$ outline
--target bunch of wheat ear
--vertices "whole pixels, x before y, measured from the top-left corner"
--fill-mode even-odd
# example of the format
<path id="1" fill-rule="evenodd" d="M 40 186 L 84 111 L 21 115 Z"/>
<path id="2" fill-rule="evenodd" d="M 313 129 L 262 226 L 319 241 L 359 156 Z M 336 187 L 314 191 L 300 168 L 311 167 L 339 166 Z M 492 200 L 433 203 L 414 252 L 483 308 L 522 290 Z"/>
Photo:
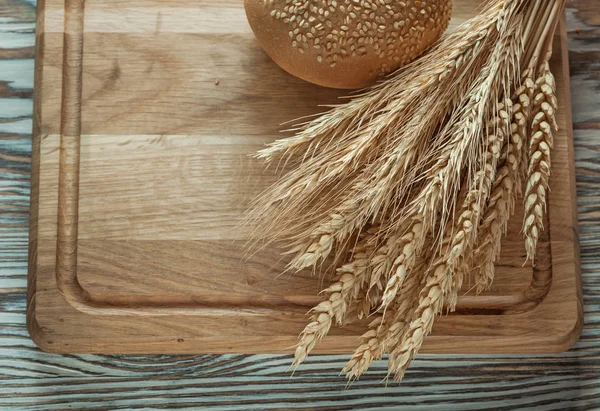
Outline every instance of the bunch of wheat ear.
<path id="1" fill-rule="evenodd" d="M 553 132 L 557 129 L 555 83 L 548 62 L 552 49 L 553 36 L 566 0 L 488 0 L 480 13 L 440 39 L 425 55 L 370 89 L 314 119 L 293 127 L 294 136 L 276 141 L 256 155 L 269 163 L 285 163 L 285 172 L 278 181 L 257 199 L 249 214 L 251 222 L 260 224 L 260 233 L 269 242 L 278 241 L 292 257 L 287 269 L 294 271 L 310 268 L 316 271 L 337 273 L 335 281 L 322 292 L 323 301 L 310 311 L 310 322 L 300 335 L 293 365 L 298 366 L 334 324 L 339 326 L 370 316 L 369 330 L 360 337 L 360 344 L 344 369 L 350 379 L 359 378 L 373 361 L 389 353 L 389 375 L 399 382 L 430 331 L 438 313 L 454 309 L 465 278 L 472 275 L 478 292 L 491 286 L 503 236 L 517 200 L 522 195 L 525 206 L 523 230 L 528 257 L 533 263 L 545 216 Z"/>

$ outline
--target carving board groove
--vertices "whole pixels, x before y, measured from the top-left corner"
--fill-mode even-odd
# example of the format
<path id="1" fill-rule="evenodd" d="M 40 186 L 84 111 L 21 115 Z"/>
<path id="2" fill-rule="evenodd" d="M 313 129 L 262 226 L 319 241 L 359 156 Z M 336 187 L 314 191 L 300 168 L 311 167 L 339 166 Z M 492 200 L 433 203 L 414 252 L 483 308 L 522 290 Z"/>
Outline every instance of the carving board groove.
<path id="1" fill-rule="evenodd" d="M 30 252 L 28 325 L 33 338 L 43 349 L 60 352 L 134 353 L 275 352 L 290 348 L 306 320 L 304 314 L 318 299 L 319 281 L 308 272 L 290 278 L 276 276 L 285 265 L 274 248 L 264 250 L 245 261 L 242 245 L 248 234 L 236 229 L 236 222 L 251 198 L 275 179 L 273 174 L 262 172 L 262 165 L 247 158 L 247 154 L 276 137 L 280 122 L 316 112 L 319 104 L 333 103 L 341 93 L 306 84 L 282 72 L 258 49 L 244 20 L 241 0 L 187 2 L 138 0 L 125 3 L 115 0 L 46 0 L 39 3 L 38 16 Z M 548 219 L 536 268 L 524 267 L 519 210 L 511 223 L 494 288 L 484 295 L 461 297 L 458 312 L 440 320 L 423 351 L 436 352 L 553 352 L 567 349 L 577 338 L 582 325 L 572 141 L 564 24 L 557 35 L 553 64 L 559 87 L 561 133 L 556 136 L 554 175 Z M 335 331 L 322 344 L 322 352 L 345 352 L 355 346 L 362 324 Z M 466 19 L 476 11 L 479 0 L 457 0 L 454 22 Z M 121 25 L 104 18 L 119 10 Z M 190 23 L 191 14 L 200 21 Z"/>

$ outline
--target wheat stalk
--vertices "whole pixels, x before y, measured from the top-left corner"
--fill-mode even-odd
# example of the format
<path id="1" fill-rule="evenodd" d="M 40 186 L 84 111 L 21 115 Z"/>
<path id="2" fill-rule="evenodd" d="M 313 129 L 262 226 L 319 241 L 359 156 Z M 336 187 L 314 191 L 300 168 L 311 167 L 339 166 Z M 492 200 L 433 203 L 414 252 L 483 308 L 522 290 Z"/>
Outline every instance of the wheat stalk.
<path id="1" fill-rule="evenodd" d="M 271 189 L 261 196 L 261 200 L 255 206 L 250 221 L 258 220 L 264 235 L 273 240 L 288 241 L 289 252 L 298 254 L 289 268 L 298 270 L 324 259 L 332 250 L 332 244 L 344 242 L 349 234 L 376 217 L 389 202 L 385 201 L 385 193 L 403 185 L 400 172 L 411 168 L 418 156 L 418 146 L 427 138 L 418 138 L 437 127 L 448 102 L 454 101 L 464 90 L 449 85 L 457 83 L 467 86 L 477 66 L 475 62 L 496 38 L 496 24 L 502 9 L 496 5 L 489 8 L 489 15 L 482 15 L 463 25 L 432 50 L 433 58 L 422 60 L 412 65 L 404 72 L 383 85 L 309 123 L 300 134 L 313 134 L 314 138 L 296 136 L 290 139 L 291 147 L 285 148 L 285 139 L 274 144 L 259 155 L 273 161 L 280 152 L 297 153 L 302 162 L 294 172 L 288 174 Z M 333 213 L 327 213 L 325 221 L 311 226 L 307 216 L 318 218 L 327 206 L 320 200 L 325 192 L 333 203 L 336 198 L 345 199 Z M 335 129 L 335 140 L 318 145 L 327 155 L 317 156 L 312 148 L 324 126 L 327 130 Z M 400 142 L 394 152 L 385 154 L 384 167 L 378 167 L 373 153 L 386 153 L 386 149 L 394 141 Z M 329 219 L 332 214 L 341 217 L 349 229 L 339 232 Z M 365 123 L 340 126 L 347 115 L 350 122 L 359 117 Z M 375 166 L 361 174 L 359 163 L 369 162 Z M 402 141 L 405 135 L 414 136 L 412 144 Z M 302 209 L 303 220 L 298 222 L 295 218 Z M 369 180 L 378 184 L 378 189 L 371 189 Z M 311 142 L 307 148 L 298 139 Z M 370 153 L 368 158 L 361 158 L 361 152 Z M 359 206 L 368 207 L 363 211 L 355 212 Z M 345 182 L 336 181 L 336 177 L 341 175 Z M 401 130 L 394 129 L 393 125 L 401 125 Z M 406 179 L 414 178 L 414 174 L 409 174 Z M 396 136 L 391 143 L 388 136 Z M 354 177 L 348 175 L 352 172 L 358 172 Z M 414 130 L 420 130 L 421 134 L 415 135 Z M 433 102 L 438 108 L 432 111 Z M 260 215 L 270 215 L 267 220 Z M 275 207 L 278 213 L 270 212 Z M 424 100 L 419 104 L 414 104 L 418 100 Z M 349 186 L 355 188 L 345 192 Z"/>
<path id="2" fill-rule="evenodd" d="M 471 189 L 467 192 L 453 230 L 448 230 L 437 258 L 430 269 L 430 273 L 424 287 L 420 292 L 419 303 L 415 311 L 414 318 L 401 338 L 401 342 L 391 353 L 389 364 L 389 370 L 395 374 L 394 379 L 399 382 L 403 377 L 406 370 L 414 357 L 421 347 L 424 339 L 431 331 L 435 316 L 442 312 L 443 305 L 447 303 L 451 311 L 456 305 L 458 292 L 462 286 L 462 272 L 464 258 L 470 251 L 480 217 L 482 201 L 486 201 L 494 177 L 495 163 L 500 156 L 500 148 L 502 144 L 502 126 L 496 126 L 497 134 L 489 135 L 485 159 L 477 173 Z M 499 122 L 504 123 L 510 118 L 503 105 L 499 105 L 498 116 Z"/>
<path id="3" fill-rule="evenodd" d="M 364 373 L 373 361 L 389 351 L 389 371 L 399 382 L 443 309 L 454 310 L 466 274 L 474 272 L 478 293 L 490 287 L 494 278 L 494 264 L 500 256 L 501 238 L 514 211 L 516 198 L 524 193 L 525 213 L 523 227 L 528 257 L 533 260 L 544 218 L 550 171 L 550 152 L 557 108 L 554 80 L 548 66 L 553 33 L 565 0 L 488 0 L 483 12 L 445 36 L 424 57 L 413 62 L 379 84 L 322 115 L 291 127 L 297 135 L 276 141 L 256 155 L 270 164 L 277 163 L 284 175 L 255 203 L 248 220 L 258 223 L 267 243 L 277 240 L 291 257 L 287 270 L 320 269 L 335 256 L 336 280 L 322 292 L 323 301 L 310 311 L 310 321 L 300 335 L 293 362 L 297 367 L 333 326 L 342 326 L 358 318 L 375 317 L 344 370 L 351 381 Z"/>

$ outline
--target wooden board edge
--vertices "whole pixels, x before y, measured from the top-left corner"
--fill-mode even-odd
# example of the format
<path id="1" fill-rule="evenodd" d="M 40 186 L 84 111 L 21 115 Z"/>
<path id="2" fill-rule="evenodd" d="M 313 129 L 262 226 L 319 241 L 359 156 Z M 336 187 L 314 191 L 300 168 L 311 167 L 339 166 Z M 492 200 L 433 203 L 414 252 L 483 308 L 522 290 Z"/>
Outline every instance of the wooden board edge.
<path id="1" fill-rule="evenodd" d="M 566 119 L 567 151 L 569 158 L 568 167 L 570 194 L 570 207 L 571 229 L 573 230 L 572 253 L 572 262 L 575 273 L 574 278 L 575 297 L 577 304 L 575 325 L 570 333 L 566 336 L 567 340 L 562 351 L 566 351 L 572 347 L 579 339 L 583 330 L 584 321 L 583 294 L 581 275 L 578 208 L 577 201 L 577 186 L 575 164 L 575 152 L 571 89 L 568 39 L 567 30 L 566 13 L 563 13 L 559 26 L 562 56 L 561 60 L 563 67 L 563 73 L 565 85 L 565 100 L 568 104 L 569 109 L 565 110 Z"/>
<path id="2" fill-rule="evenodd" d="M 82 70 L 84 6 L 86 0 L 65 0 L 65 17 L 63 39 L 63 71 L 61 88 L 62 92 L 60 121 L 61 125 L 61 143 L 59 181 L 59 196 L 56 265 L 57 286 L 67 301 L 74 299 L 73 307 L 79 300 L 84 299 L 86 294 L 81 288 L 76 278 L 79 180 L 79 150 L 81 126 L 81 117 L 80 112 L 82 89 Z M 42 97 L 43 69 L 45 49 L 45 23 L 46 1 L 42 0 L 37 2 L 36 15 L 36 41 L 34 83 L 34 105 L 32 139 L 32 165 L 30 215 L 30 235 L 29 240 L 27 310 L 26 319 L 28 332 L 34 343 L 41 349 L 48 352 L 57 352 L 51 345 L 46 337 L 47 332 L 38 323 L 36 315 L 38 225 L 39 207 L 40 169 L 42 130 Z M 62 278 L 67 280 L 58 281 Z"/>
<path id="3" fill-rule="evenodd" d="M 33 111 L 32 148 L 30 190 L 30 207 L 28 253 L 27 291 L 26 314 L 26 325 L 31 338 L 38 347 L 45 351 L 47 347 L 43 336 L 43 332 L 37 321 L 36 314 L 37 266 L 37 251 L 40 175 L 40 158 L 42 123 L 42 106 L 41 101 L 43 74 L 43 64 L 45 49 L 45 20 L 46 0 L 38 0 L 36 6 L 36 21 L 33 98 Z"/>

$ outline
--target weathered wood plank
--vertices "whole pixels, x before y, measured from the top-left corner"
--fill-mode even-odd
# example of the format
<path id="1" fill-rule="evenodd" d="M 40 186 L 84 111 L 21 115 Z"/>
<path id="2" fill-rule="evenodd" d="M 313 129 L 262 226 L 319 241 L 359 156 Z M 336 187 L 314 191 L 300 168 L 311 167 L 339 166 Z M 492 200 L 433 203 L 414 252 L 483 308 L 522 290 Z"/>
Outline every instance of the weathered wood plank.
<path id="1" fill-rule="evenodd" d="M 26 287 L 26 263 L 24 258 L 27 252 L 27 234 L 29 207 L 29 176 L 30 172 L 32 91 L 33 85 L 33 54 L 35 19 L 35 11 L 32 2 L 23 1 L 3 0 L 0 4 L 0 295 L 4 294 L 3 290 L 22 289 Z"/>
<path id="2" fill-rule="evenodd" d="M 471 410 L 480 409 L 591 410 L 600 408 L 600 223 L 600 69 L 600 17 L 596 0 L 571 0 L 569 13 L 570 45 L 577 173 L 585 312 L 585 328 L 580 342 L 569 352 L 556 356 L 522 357 L 498 356 L 420 356 L 401 387 L 382 387 L 380 381 L 385 375 L 385 363 L 379 362 L 365 379 L 345 390 L 345 379 L 337 375 L 346 356 L 315 356 L 290 379 L 288 372 L 289 357 L 283 355 L 261 356 L 228 355 L 224 356 L 62 356 L 45 354 L 35 348 L 25 329 L 25 301 L 30 129 L 30 117 L 8 117 L 4 104 L 0 103 L 0 409 L 62 410 L 67 408 L 110 409 L 154 408 L 209 409 L 330 409 L 440 409 Z M 25 48 L 15 48 L 5 45 L 5 33 L 32 22 L 34 0 L 0 0 L 0 98 L 24 99 L 30 104 L 33 61 Z M 28 31 L 19 34 L 33 40 L 31 25 Z"/>

